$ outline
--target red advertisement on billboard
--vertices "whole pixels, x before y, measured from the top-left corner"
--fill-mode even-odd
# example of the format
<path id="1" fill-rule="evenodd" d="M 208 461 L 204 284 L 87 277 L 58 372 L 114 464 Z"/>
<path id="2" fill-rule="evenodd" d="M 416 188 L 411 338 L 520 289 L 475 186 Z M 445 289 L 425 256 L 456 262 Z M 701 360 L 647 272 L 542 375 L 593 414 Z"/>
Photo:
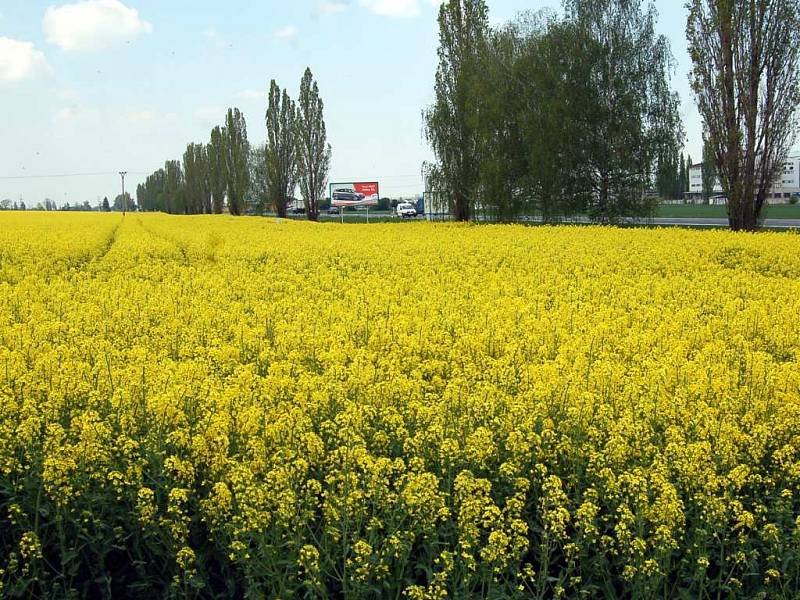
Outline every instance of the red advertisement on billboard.
<path id="1" fill-rule="evenodd" d="M 379 182 L 351 182 L 347 183 L 330 183 L 330 194 L 332 206 L 373 206 L 378 204 L 379 196 Z"/>

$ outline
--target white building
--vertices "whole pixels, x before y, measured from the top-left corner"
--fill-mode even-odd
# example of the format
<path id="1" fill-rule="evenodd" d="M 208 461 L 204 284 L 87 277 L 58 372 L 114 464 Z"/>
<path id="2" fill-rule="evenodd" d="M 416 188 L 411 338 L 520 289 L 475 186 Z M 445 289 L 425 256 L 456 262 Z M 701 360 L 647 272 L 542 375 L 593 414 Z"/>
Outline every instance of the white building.
<path id="1" fill-rule="evenodd" d="M 788 204 L 793 196 L 800 196 L 800 156 L 792 156 L 787 159 L 773 186 L 767 193 L 766 201 L 770 204 Z M 687 202 L 696 203 L 703 202 L 702 164 L 695 164 L 690 167 L 689 174 L 689 191 L 684 195 Z M 718 178 L 715 178 L 711 202 L 725 204 L 724 193 Z"/>

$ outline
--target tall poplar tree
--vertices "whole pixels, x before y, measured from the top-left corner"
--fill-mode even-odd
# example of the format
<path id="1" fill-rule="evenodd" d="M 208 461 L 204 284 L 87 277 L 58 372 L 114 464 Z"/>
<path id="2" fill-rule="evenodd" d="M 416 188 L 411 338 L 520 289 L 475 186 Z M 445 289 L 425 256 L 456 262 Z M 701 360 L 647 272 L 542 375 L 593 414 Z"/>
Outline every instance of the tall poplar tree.
<path id="1" fill-rule="evenodd" d="M 210 212 L 208 165 L 207 147 L 203 144 L 189 143 L 183 158 L 183 164 L 186 195 L 186 213 L 199 214 Z"/>
<path id="2" fill-rule="evenodd" d="M 243 213 L 245 200 L 250 181 L 249 172 L 249 163 L 250 147 L 248 142 L 245 118 L 238 108 L 232 108 L 227 111 L 224 133 L 224 151 L 226 170 L 226 186 L 229 211 L 233 215 L 239 215 Z"/>
<path id="3" fill-rule="evenodd" d="M 691 187 L 691 168 L 694 164 L 691 156 L 687 154 L 685 168 L 685 172 L 684 179 L 682 183 L 682 191 L 686 192 L 690 191 Z"/>
<path id="4" fill-rule="evenodd" d="M 267 151 L 266 144 L 262 143 L 252 148 L 250 155 L 250 166 L 251 182 L 247 197 L 248 204 L 260 214 L 264 214 L 266 209 L 269 204 L 269 185 L 267 173 Z"/>
<path id="5" fill-rule="evenodd" d="M 164 198 L 165 196 L 164 209 L 169 213 L 176 214 L 185 212 L 184 176 L 180 161 L 176 160 L 171 160 L 165 162 L 164 173 Z"/>
<path id="6" fill-rule="evenodd" d="M 311 70 L 307 67 L 301 82 L 296 124 L 296 131 L 298 178 L 299 185 L 304 202 L 308 219 L 314 221 L 318 221 L 320 201 L 324 194 L 329 172 L 331 157 L 331 147 L 327 142 L 326 128 L 323 113 L 323 102 L 319 94 L 318 84 L 313 78 Z"/>
<path id="7" fill-rule="evenodd" d="M 267 162 L 268 190 L 271 202 L 278 216 L 285 217 L 288 205 L 293 196 L 297 183 L 298 166 L 297 161 L 297 107 L 285 90 L 281 91 L 276 81 L 271 81 L 266 117 L 267 137 Z"/>
<path id="8" fill-rule="evenodd" d="M 728 201 L 729 226 L 734 230 L 752 230 L 758 227 L 766 197 L 797 134 L 797 108 L 800 101 L 800 0 L 690 0 L 687 27 L 688 50 L 692 61 L 691 82 L 706 134 L 714 153 L 716 170 Z"/>
<path id="9" fill-rule="evenodd" d="M 679 160 L 679 176 L 675 187 L 677 193 L 678 191 L 683 198 L 683 194 L 689 190 L 688 182 L 690 177 L 683 152 L 681 152 Z"/>
<path id="10" fill-rule="evenodd" d="M 217 214 L 222 213 L 225 200 L 227 181 L 227 171 L 225 141 L 226 137 L 222 128 L 216 126 L 211 132 L 209 145 L 208 143 L 206 151 L 208 162 L 208 173 L 212 213 Z"/>
<path id="11" fill-rule="evenodd" d="M 714 150 L 708 139 L 704 136 L 702 168 L 702 185 L 704 202 L 708 204 L 713 193 L 717 176 L 715 167 Z"/>

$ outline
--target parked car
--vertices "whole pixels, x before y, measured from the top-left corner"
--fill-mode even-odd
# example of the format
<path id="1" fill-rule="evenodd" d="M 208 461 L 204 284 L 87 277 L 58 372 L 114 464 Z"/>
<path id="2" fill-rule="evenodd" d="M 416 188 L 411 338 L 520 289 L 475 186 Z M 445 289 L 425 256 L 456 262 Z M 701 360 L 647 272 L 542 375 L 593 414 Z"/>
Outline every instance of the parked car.
<path id="1" fill-rule="evenodd" d="M 291 213 L 294 214 L 305 214 L 306 210 L 304 206 L 296 206 L 291 208 Z"/>
<path id="2" fill-rule="evenodd" d="M 329 206 L 327 213 L 330 215 L 337 215 L 341 212 L 340 211 L 339 207 L 335 206 L 331 206 L 330 208 Z"/>
<path id="3" fill-rule="evenodd" d="M 413 218 L 417 216 L 416 208 L 412 204 L 408 203 L 401 203 L 397 205 L 396 212 L 397 216 L 403 218 Z"/>
<path id="4" fill-rule="evenodd" d="M 340 188 L 334 190 L 332 196 L 332 200 L 338 200 L 343 201 L 356 202 L 364 199 L 364 195 L 350 188 Z"/>

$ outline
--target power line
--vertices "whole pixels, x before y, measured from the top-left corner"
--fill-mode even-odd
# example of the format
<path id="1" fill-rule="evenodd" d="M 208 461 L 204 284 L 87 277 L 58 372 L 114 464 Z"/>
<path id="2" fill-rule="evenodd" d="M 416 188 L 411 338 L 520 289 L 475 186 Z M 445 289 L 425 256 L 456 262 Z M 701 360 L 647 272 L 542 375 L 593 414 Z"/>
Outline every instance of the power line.
<path id="1" fill-rule="evenodd" d="M 94 172 L 92 173 L 74 173 L 58 174 L 36 175 L 26 175 L 4 176 L 0 176 L 0 180 L 13 180 L 36 179 L 65 178 L 80 177 L 112 176 L 118 176 L 118 172 Z M 148 175 L 144 172 L 128 172 L 133 175 Z"/>
<path id="2" fill-rule="evenodd" d="M 80 177 L 116 176 L 120 173 L 114 171 L 107 172 L 95 172 L 73 173 L 51 174 L 23 175 L 0 176 L 0 180 L 31 179 L 65 178 Z M 402 179 L 422 179 L 419 174 L 407 175 L 385 175 L 371 176 L 377 180 Z M 146 172 L 128 171 L 128 174 L 135 175 L 149 175 L 151 172 Z M 345 178 L 339 177 L 338 180 L 343 181 L 356 181 L 361 179 Z"/>
<path id="3" fill-rule="evenodd" d="M 418 172 L 417 174 L 401 175 L 370 175 L 371 179 L 378 181 L 386 179 L 413 179 L 411 178 L 421 179 L 421 176 Z M 335 178 L 331 178 L 331 180 L 336 179 L 336 181 L 347 182 L 354 182 L 367 181 L 362 178 L 354 178 L 339 177 Z"/>
<path id="4" fill-rule="evenodd" d="M 387 184 L 384 187 L 388 188 L 397 189 L 421 188 L 423 184 L 419 183 L 421 184 L 405 184 L 401 185 Z"/>

